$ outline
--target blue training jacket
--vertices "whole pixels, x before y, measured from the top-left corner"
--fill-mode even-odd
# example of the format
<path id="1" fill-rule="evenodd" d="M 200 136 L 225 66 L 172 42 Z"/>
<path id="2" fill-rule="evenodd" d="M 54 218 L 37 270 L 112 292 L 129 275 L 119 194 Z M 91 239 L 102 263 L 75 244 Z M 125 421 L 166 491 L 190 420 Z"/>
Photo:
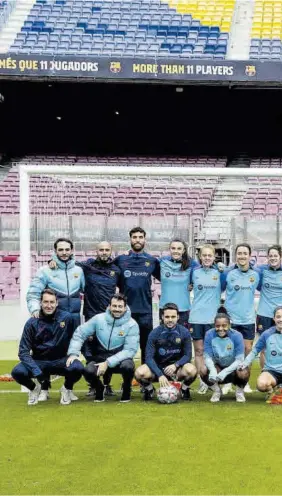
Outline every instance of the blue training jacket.
<path id="1" fill-rule="evenodd" d="M 161 293 L 160 304 L 160 309 L 167 303 L 176 303 L 180 312 L 189 311 L 191 307 L 189 287 L 192 269 L 200 265 L 195 261 L 191 261 L 191 265 L 185 270 L 181 270 L 181 262 L 175 261 L 169 256 L 159 259 L 160 267 Z"/>
<path id="2" fill-rule="evenodd" d="M 136 253 L 130 250 L 129 254 L 121 255 L 116 258 L 113 262 L 121 269 L 120 287 L 120 291 L 127 296 L 127 301 L 132 313 L 141 313 L 143 314 L 152 313 L 152 290 L 151 292 L 152 277 L 158 277 L 158 267 L 159 263 L 158 259 L 144 252 L 140 253 Z"/>
<path id="3" fill-rule="evenodd" d="M 212 324 L 220 304 L 221 293 L 224 287 L 224 274 L 219 271 L 216 266 L 205 268 L 201 266 L 192 270 L 191 281 L 193 284 L 193 289 L 194 297 L 189 317 L 189 322 L 195 324 Z"/>
<path id="4" fill-rule="evenodd" d="M 265 361 L 264 370 L 272 370 L 281 374 L 282 372 L 282 335 L 274 326 L 269 329 L 263 332 L 251 351 L 248 355 L 243 362 L 245 366 L 249 366 L 258 354 L 263 350 L 265 350 Z"/>
<path id="5" fill-rule="evenodd" d="M 121 271 L 110 258 L 108 262 L 104 262 L 99 259 L 93 259 L 91 258 L 84 262 L 76 262 L 76 265 L 82 268 L 85 277 L 84 304 L 84 313 L 86 320 L 87 320 L 100 313 L 105 312 L 107 307 L 119 284 L 120 276 Z"/>
<path id="6" fill-rule="evenodd" d="M 274 314 L 274 311 L 277 306 L 282 305 L 282 272 L 281 267 L 275 270 L 270 266 L 265 264 L 256 267 L 261 272 L 262 276 L 262 281 L 259 304 L 257 311 L 258 315 L 273 318 Z"/>
<path id="7" fill-rule="evenodd" d="M 41 293 L 44 289 L 48 288 L 53 289 L 57 296 L 59 308 L 68 312 L 80 314 L 80 291 L 84 292 L 85 281 L 83 272 L 81 268 L 76 266 L 74 257 L 71 257 L 69 261 L 66 263 L 62 261 L 54 254 L 51 259 L 57 263 L 57 269 L 50 269 L 48 265 L 41 267 L 37 272 L 35 276 L 32 280 L 27 293 L 27 305 L 30 313 L 40 310 L 40 299 Z"/>
<path id="8" fill-rule="evenodd" d="M 68 355 L 75 355 L 79 356 L 80 351 L 84 342 L 89 336 L 93 336 L 95 341 L 91 345 L 92 349 L 96 348 L 95 353 L 95 357 L 99 357 L 99 361 L 107 361 L 110 368 L 113 368 L 118 365 L 124 360 L 129 358 L 133 359 L 138 350 L 139 344 L 139 327 L 135 320 L 131 318 L 131 313 L 128 306 L 126 312 L 120 319 L 114 319 L 109 310 L 93 317 L 87 322 L 77 328 L 70 343 L 68 351 Z"/>
<path id="9" fill-rule="evenodd" d="M 75 328 L 76 318 L 67 312 L 57 309 L 52 316 L 45 316 L 41 311 L 39 318 L 31 317 L 25 324 L 19 347 L 19 358 L 21 361 L 32 374 L 35 377 L 42 373 L 35 360 L 48 361 L 54 361 L 66 357 L 69 344 Z"/>
<path id="10" fill-rule="evenodd" d="M 153 373 L 158 377 L 163 375 L 162 369 L 169 365 L 175 364 L 178 368 L 191 361 L 192 355 L 192 347 L 190 334 L 184 326 L 177 324 L 174 329 L 169 329 L 163 325 L 161 325 L 154 329 L 149 335 L 146 347 L 145 356 L 145 362 Z"/>
<path id="11" fill-rule="evenodd" d="M 238 368 L 239 364 L 243 363 L 244 357 L 244 342 L 242 334 L 236 330 L 230 329 L 227 333 L 226 337 L 223 338 L 219 337 L 215 329 L 211 329 L 206 333 L 204 341 L 204 355 L 205 363 L 208 369 L 213 375 L 217 376 L 216 364 L 225 370 L 220 373 L 223 380 L 224 378 Z"/>
<path id="12" fill-rule="evenodd" d="M 232 323 L 239 325 L 245 325 L 254 324 L 256 319 L 255 312 L 254 298 L 256 289 L 260 290 L 261 280 L 261 275 L 259 271 L 250 267 L 247 271 L 242 271 L 235 265 L 234 267 L 227 269 L 224 273 L 223 287 L 226 289 L 225 303 L 225 307 L 231 319 Z"/>

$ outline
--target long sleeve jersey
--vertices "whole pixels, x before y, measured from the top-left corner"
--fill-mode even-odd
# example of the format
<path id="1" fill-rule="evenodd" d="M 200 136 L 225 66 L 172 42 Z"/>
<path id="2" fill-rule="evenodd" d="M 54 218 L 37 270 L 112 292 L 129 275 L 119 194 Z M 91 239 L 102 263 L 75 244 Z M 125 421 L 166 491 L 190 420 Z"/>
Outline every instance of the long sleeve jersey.
<path id="1" fill-rule="evenodd" d="M 204 357 L 205 363 L 209 371 L 217 375 L 216 364 L 225 369 L 224 371 L 226 376 L 230 373 L 237 369 L 238 365 L 244 361 L 244 341 L 241 333 L 235 330 L 230 329 L 224 338 L 219 337 L 215 329 L 211 329 L 206 334 L 204 341 Z"/>
<path id="2" fill-rule="evenodd" d="M 73 257 L 66 263 L 62 261 L 54 254 L 52 258 L 57 263 L 57 269 L 52 269 L 47 265 L 40 268 L 32 280 L 27 293 L 27 304 L 29 312 L 32 313 L 40 310 L 40 301 L 41 293 L 44 289 L 49 288 L 53 290 L 57 294 L 59 308 L 67 312 L 80 314 L 80 292 L 84 291 L 85 281 L 82 269 L 75 265 L 75 260 Z"/>
<path id="3" fill-rule="evenodd" d="M 42 373 L 35 360 L 47 361 L 51 361 L 66 357 L 70 341 L 74 332 L 76 319 L 72 314 L 57 309 L 55 313 L 51 316 L 46 316 L 41 313 L 38 319 L 31 317 L 25 324 L 19 347 L 19 358 L 24 365 L 30 370 L 35 377 Z"/>
<path id="4" fill-rule="evenodd" d="M 87 322 L 76 329 L 70 344 L 68 351 L 68 355 L 79 355 L 82 346 L 84 342 L 89 336 L 93 336 L 94 342 L 91 347 L 94 351 L 95 356 L 100 357 L 100 361 L 106 361 L 111 369 L 116 366 L 123 360 L 134 357 L 138 350 L 139 344 L 139 327 L 135 320 L 131 316 L 130 309 L 127 307 L 126 313 L 121 318 L 115 319 L 108 310 L 104 313 L 95 316 Z"/>
<path id="5" fill-rule="evenodd" d="M 191 279 L 193 286 L 194 297 L 190 313 L 189 320 L 190 323 L 201 324 L 210 324 L 214 322 L 215 316 L 220 305 L 220 301 L 221 293 L 224 288 L 224 283 L 225 277 L 223 273 L 220 273 L 216 267 L 207 268 L 201 267 L 193 269 Z"/>
<path id="6" fill-rule="evenodd" d="M 263 350 L 265 350 L 265 361 L 264 370 L 272 370 L 277 372 L 282 373 L 282 335 L 274 326 L 262 333 L 260 337 L 254 346 L 252 350 L 244 360 L 244 365 L 249 366 L 258 354 Z"/>
<path id="7" fill-rule="evenodd" d="M 120 269 L 116 266 L 112 260 L 105 263 L 98 259 L 89 259 L 84 262 L 76 262 L 76 265 L 82 268 L 85 277 L 84 304 L 84 314 L 87 321 L 94 316 L 105 311 L 110 302 L 111 298 L 115 294 L 117 286 L 119 286 L 120 273 L 121 273 Z"/>
<path id="8" fill-rule="evenodd" d="M 246 271 L 242 271 L 235 265 L 234 267 L 225 271 L 223 285 L 224 289 L 226 288 L 225 306 L 233 324 L 246 325 L 255 323 L 255 311 L 254 298 L 256 289 L 260 290 L 261 276 L 257 269 L 250 268 Z"/>
<path id="9" fill-rule="evenodd" d="M 176 303 L 180 312 L 189 311 L 191 307 L 189 287 L 192 269 L 199 265 L 196 261 L 192 261 L 190 266 L 185 270 L 181 270 L 181 262 L 175 261 L 169 256 L 160 259 L 160 270 L 161 290 L 160 309 L 167 303 Z"/>
<path id="10" fill-rule="evenodd" d="M 159 261 L 154 257 L 144 252 L 138 253 L 131 251 L 126 255 L 119 255 L 113 262 L 121 269 L 120 288 L 121 292 L 127 296 L 127 301 L 132 313 L 142 313 L 144 314 L 152 312 L 152 291 L 151 293 L 152 276 L 157 277 L 158 273 L 158 267 Z"/>
<path id="11" fill-rule="evenodd" d="M 274 314 L 274 311 L 277 306 L 282 305 L 282 272 L 281 267 L 275 270 L 271 266 L 267 265 L 262 265 L 257 267 L 262 275 L 262 281 L 259 304 L 257 314 L 263 316 L 273 318 Z"/>
<path id="12" fill-rule="evenodd" d="M 190 334 L 184 326 L 177 324 L 174 329 L 169 329 L 163 325 L 161 325 L 154 329 L 149 335 L 146 347 L 145 356 L 145 362 L 154 374 L 159 378 L 163 373 L 162 369 L 169 365 L 175 364 L 178 368 L 191 361 L 192 355 L 192 347 Z"/>

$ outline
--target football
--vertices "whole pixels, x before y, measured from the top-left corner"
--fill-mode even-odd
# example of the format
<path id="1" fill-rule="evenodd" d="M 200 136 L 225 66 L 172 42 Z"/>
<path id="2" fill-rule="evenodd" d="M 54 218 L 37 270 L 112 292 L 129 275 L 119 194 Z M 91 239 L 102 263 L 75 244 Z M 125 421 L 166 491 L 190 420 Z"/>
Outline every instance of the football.
<path id="1" fill-rule="evenodd" d="M 167 387 L 161 387 L 157 392 L 157 397 L 159 402 L 165 404 L 169 404 L 177 402 L 179 394 L 179 393 L 178 389 L 174 386 L 171 386 Z"/>

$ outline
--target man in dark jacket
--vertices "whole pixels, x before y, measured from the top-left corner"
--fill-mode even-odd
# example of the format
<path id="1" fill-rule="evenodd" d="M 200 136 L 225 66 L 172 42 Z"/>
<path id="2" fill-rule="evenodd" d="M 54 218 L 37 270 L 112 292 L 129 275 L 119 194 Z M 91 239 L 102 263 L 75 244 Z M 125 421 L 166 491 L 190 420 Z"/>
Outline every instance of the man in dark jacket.
<path id="1" fill-rule="evenodd" d="M 183 399 L 190 400 L 190 393 L 189 389 L 190 385 L 197 377 L 197 371 L 195 366 L 190 363 L 192 356 L 192 350 L 191 337 L 189 331 L 183 326 L 178 324 L 179 314 L 178 307 L 173 303 L 167 303 L 162 310 L 162 324 L 153 330 L 149 335 L 146 350 L 146 360 L 144 365 L 142 365 L 136 370 L 135 377 L 144 386 L 144 399 L 147 401 L 152 399 L 154 390 L 151 382 L 158 381 L 161 387 L 167 387 L 173 379 L 182 382 L 181 394 Z"/>
<path id="2" fill-rule="evenodd" d="M 61 389 L 61 397 L 60 404 L 67 405 L 71 403 L 71 393 L 74 384 L 81 378 L 84 368 L 79 360 L 75 360 L 70 367 L 66 367 L 67 355 L 68 347 L 76 326 L 76 318 L 71 314 L 58 309 L 58 301 L 54 291 L 48 288 L 42 291 L 41 298 L 41 309 L 38 318 L 32 317 L 27 321 L 24 328 L 19 347 L 19 355 L 20 363 L 13 368 L 12 373 L 12 377 L 20 384 L 29 389 L 28 405 L 36 405 L 41 391 L 41 384 L 52 374 L 60 375 L 65 377 L 65 381 L 64 385 Z M 31 378 L 36 378 L 38 382 L 37 385 Z"/>

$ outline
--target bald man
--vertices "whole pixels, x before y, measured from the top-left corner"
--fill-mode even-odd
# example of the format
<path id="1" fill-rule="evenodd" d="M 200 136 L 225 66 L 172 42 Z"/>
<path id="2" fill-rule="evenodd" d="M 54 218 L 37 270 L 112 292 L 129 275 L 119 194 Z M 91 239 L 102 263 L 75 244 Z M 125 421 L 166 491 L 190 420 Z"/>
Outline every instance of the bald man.
<path id="1" fill-rule="evenodd" d="M 111 256 L 112 252 L 112 248 L 109 242 L 103 241 L 97 245 L 97 255 L 96 259 L 90 258 L 83 262 L 76 262 L 76 265 L 80 266 L 83 270 L 85 279 L 85 291 L 84 314 L 86 321 L 98 314 L 106 311 L 112 297 L 116 292 L 116 286 L 118 288 L 121 271 L 113 262 Z"/>
<path id="2" fill-rule="evenodd" d="M 112 297 L 116 292 L 116 288 L 119 286 L 121 271 L 114 263 L 111 257 L 112 253 L 112 248 L 109 242 L 103 241 L 97 245 L 97 255 L 96 259 L 91 258 L 83 262 L 76 262 L 76 264 L 82 268 L 85 279 L 85 289 L 84 312 L 85 320 L 87 321 L 96 315 L 105 312 L 110 302 Z M 88 340 L 82 350 L 88 364 L 92 359 L 93 352 L 92 347 L 93 342 Z M 111 376 L 104 377 L 105 395 L 114 395 L 110 384 Z M 94 394 L 90 387 L 89 396 Z"/>

